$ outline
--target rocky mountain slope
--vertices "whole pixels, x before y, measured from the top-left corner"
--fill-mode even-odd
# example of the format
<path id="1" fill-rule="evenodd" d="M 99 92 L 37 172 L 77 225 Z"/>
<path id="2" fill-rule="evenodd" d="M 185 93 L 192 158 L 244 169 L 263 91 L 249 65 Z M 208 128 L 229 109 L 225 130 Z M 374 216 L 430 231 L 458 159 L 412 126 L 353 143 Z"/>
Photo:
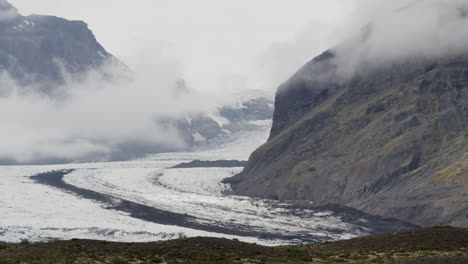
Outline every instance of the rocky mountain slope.
<path id="1" fill-rule="evenodd" d="M 417 60 L 392 64 L 373 69 L 347 80 L 339 80 L 337 73 L 338 65 L 333 51 L 327 51 L 307 64 L 294 76 L 279 88 L 276 97 L 273 126 L 268 142 L 252 154 L 244 171 L 230 180 L 236 194 L 279 199 L 302 199 L 320 202 L 337 202 L 374 214 L 392 217 L 424 226 L 441 225 L 468 226 L 468 56 L 459 55 L 430 60 Z"/>
<path id="2" fill-rule="evenodd" d="M 8 72 L 14 79 L 25 85 L 33 83 L 45 92 L 49 91 L 51 87 L 63 81 L 63 72 L 77 73 L 93 67 L 99 66 L 112 57 L 97 41 L 93 34 L 88 28 L 87 24 L 81 21 L 70 21 L 59 17 L 38 15 L 22 16 L 7 0 L 0 0 L 0 70 Z"/>

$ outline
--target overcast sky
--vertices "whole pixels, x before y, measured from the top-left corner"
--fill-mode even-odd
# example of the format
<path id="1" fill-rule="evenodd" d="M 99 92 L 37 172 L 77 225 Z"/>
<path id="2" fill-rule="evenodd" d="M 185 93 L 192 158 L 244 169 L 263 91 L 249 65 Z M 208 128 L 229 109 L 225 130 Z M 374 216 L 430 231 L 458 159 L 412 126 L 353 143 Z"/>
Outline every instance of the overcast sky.
<path id="1" fill-rule="evenodd" d="M 336 42 L 340 35 L 340 31 L 353 9 L 353 1 L 315 0 L 178 0 L 82 0 L 78 1 L 66 0 L 9 0 L 24 15 L 33 14 L 48 14 L 86 22 L 106 49 L 132 66 L 144 58 L 153 58 L 167 61 L 174 67 L 178 67 L 181 74 L 193 88 L 202 89 L 273 89 L 302 65 L 318 53 Z"/>

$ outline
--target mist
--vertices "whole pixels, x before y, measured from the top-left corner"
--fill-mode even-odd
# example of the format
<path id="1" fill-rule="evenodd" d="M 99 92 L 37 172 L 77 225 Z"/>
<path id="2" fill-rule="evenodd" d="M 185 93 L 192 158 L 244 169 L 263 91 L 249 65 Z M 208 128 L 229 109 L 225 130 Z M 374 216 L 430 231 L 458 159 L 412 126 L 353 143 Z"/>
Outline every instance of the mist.
<path id="1" fill-rule="evenodd" d="M 131 71 L 122 71 L 122 64 L 111 61 L 100 67 L 75 75 L 64 72 L 65 83 L 55 88 L 48 94 L 41 93 L 35 85 L 23 86 L 17 83 L 4 71 L 0 76 L 1 89 L 0 104 L 0 111 L 7 114 L 0 115 L 1 128 L 0 133 L 0 164 L 41 164 L 113 160 L 141 154 L 180 150 L 187 147 L 174 128 L 157 122 L 163 118 L 182 118 L 187 113 L 216 113 L 218 105 L 226 101 L 214 94 L 195 93 L 177 94 L 174 89 L 179 74 L 177 66 L 156 55 L 151 60 L 147 60 Z"/>
<path id="2" fill-rule="evenodd" d="M 6 21 L 16 17 L 16 16 L 18 13 L 17 9 L 7 2 L 0 0 L 0 22 L 2 21 Z"/>
<path id="3" fill-rule="evenodd" d="M 446 56 L 458 55 L 467 51 L 468 47 L 468 1 L 464 0 L 443 1 L 437 0 L 422 0 L 372 1 L 366 0 L 356 2 L 355 11 L 350 17 L 343 40 L 335 45 L 333 49 L 336 54 L 336 63 L 339 68 L 339 73 L 343 77 L 351 77 L 357 73 L 366 71 L 370 69 L 396 63 L 403 63 L 408 61 L 437 59 Z"/>

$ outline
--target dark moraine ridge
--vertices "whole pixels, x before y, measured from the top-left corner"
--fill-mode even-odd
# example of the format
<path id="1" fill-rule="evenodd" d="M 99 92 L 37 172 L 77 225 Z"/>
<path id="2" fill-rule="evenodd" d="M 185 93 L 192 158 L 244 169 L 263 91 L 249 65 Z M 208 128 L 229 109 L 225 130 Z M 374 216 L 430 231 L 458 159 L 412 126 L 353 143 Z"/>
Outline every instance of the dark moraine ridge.
<path id="1" fill-rule="evenodd" d="M 197 218 L 189 215 L 170 212 L 123 199 L 103 194 L 90 190 L 77 187 L 64 182 L 63 177 L 74 170 L 57 170 L 38 174 L 32 177 L 36 182 L 57 188 L 77 195 L 83 198 L 93 200 L 105 204 L 104 209 L 116 210 L 128 213 L 132 217 L 159 224 L 172 225 L 188 228 L 231 235 L 242 236 L 255 237 L 268 240 L 301 241 L 305 243 L 315 243 L 330 240 L 326 237 L 310 235 L 309 233 L 295 233 L 283 234 L 262 232 L 250 229 L 248 226 L 240 226 L 228 222 L 217 225 L 210 225 L 197 222 Z M 273 207 L 281 209 L 285 209 L 299 216 L 308 214 L 300 212 L 306 212 L 312 210 L 316 212 L 331 212 L 333 215 L 341 217 L 342 221 L 350 224 L 354 224 L 358 230 L 370 230 L 370 234 L 378 234 L 395 232 L 420 228 L 417 226 L 399 221 L 395 219 L 381 217 L 370 215 L 349 207 L 334 204 L 314 205 L 308 202 L 295 201 L 279 203 L 275 201 L 271 201 Z M 331 233 L 341 232 L 336 230 L 329 229 L 327 230 L 321 230 Z"/>
<path id="2" fill-rule="evenodd" d="M 68 184 L 63 181 L 63 177 L 74 170 L 59 170 L 39 174 L 31 177 L 36 180 L 36 182 L 47 185 L 69 192 L 73 193 L 83 198 L 93 200 L 105 204 L 105 209 L 122 211 L 128 213 L 132 217 L 159 224 L 172 225 L 206 231 L 226 234 L 231 235 L 258 237 L 268 239 L 287 239 L 287 237 L 282 237 L 254 232 L 245 232 L 239 229 L 234 226 L 230 227 L 224 227 L 204 225 L 196 222 L 196 218 L 185 214 L 181 214 L 162 210 L 156 208 L 100 193 L 90 190 L 81 188 Z M 291 237 L 288 239 L 295 239 Z"/>
<path id="3" fill-rule="evenodd" d="M 244 167 L 247 163 L 247 161 L 229 160 L 204 161 L 200 160 L 196 160 L 189 162 L 185 163 L 181 163 L 170 168 L 202 168 L 213 167 L 223 168 L 240 167 Z"/>

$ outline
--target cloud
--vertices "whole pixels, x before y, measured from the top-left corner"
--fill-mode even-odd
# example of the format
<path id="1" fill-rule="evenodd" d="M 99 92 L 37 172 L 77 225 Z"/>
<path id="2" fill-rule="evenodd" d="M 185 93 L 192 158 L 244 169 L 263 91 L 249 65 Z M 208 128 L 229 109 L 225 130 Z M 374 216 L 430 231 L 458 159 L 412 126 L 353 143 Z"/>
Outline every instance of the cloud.
<path id="1" fill-rule="evenodd" d="M 9 3 L 8 1 L 4 0 L 0 0 L 0 21 L 10 20 L 17 17 L 18 16 L 18 12 L 16 8 Z"/>
<path id="2" fill-rule="evenodd" d="M 292 73 L 317 52 L 309 52 L 306 47 L 298 42 L 303 38 L 317 39 L 316 43 L 308 41 L 309 50 L 316 51 L 316 44 L 322 43 L 320 36 L 327 36 L 328 30 L 320 25 L 341 26 L 342 17 L 346 17 L 352 5 L 353 0 L 296 0 L 292 1 L 282 0 L 273 1 L 269 0 L 196 0 L 140 0 L 130 3 L 126 0 L 88 0 L 74 1 L 52 0 L 11 0 L 23 14 L 39 13 L 44 14 L 51 14 L 70 19 L 86 21 L 106 50 L 120 58 L 130 65 L 129 61 L 133 59 L 135 50 L 131 43 L 148 41 L 152 43 L 164 41 L 165 49 L 179 56 L 183 67 L 183 75 L 196 90 L 219 90 L 227 86 L 231 89 L 263 89 L 272 91 Z M 310 32 L 310 37 L 304 35 L 301 31 Z M 275 49 L 284 55 L 275 55 Z M 327 49 L 333 42 L 323 46 Z M 312 20 L 311 26 L 304 27 Z M 111 5 L 113 12 L 108 12 Z M 289 59 L 288 53 L 292 55 Z"/>
<path id="3" fill-rule="evenodd" d="M 31 164 L 93 161 L 128 158 L 128 156 L 163 151 L 182 149 L 186 147 L 175 129 L 156 122 L 161 118 L 181 118 L 186 112 L 195 113 L 215 112 L 216 100 L 202 94 L 175 95 L 173 89 L 179 73 L 177 65 L 163 58 L 158 54 L 147 53 L 144 62 L 136 68 L 131 77 L 125 77 L 108 79 L 108 76 L 122 76 L 122 66 L 115 63 L 109 63 L 100 68 L 90 70 L 79 75 L 64 75 L 66 83 L 54 90 L 53 96 L 45 95 L 37 92 L 37 86 L 21 86 L 5 73 L 0 74 L 0 112 L 7 114 L 0 115 L 1 128 L 0 132 L 0 164 Z"/>
<path id="4" fill-rule="evenodd" d="M 271 45 L 260 57 L 256 66 L 258 75 L 256 79 L 258 87 L 266 87 L 273 89 L 293 75 L 300 67 L 308 62 L 308 61 L 341 40 L 341 32 L 343 29 L 338 25 L 321 21 L 310 21 L 302 30 L 295 34 L 293 38 L 288 41 L 278 42 Z"/>
<path id="5" fill-rule="evenodd" d="M 355 12 L 348 21 L 349 26 L 346 38 L 334 49 L 337 55 L 337 63 L 342 75 L 350 77 L 355 74 L 357 69 L 365 71 L 380 66 L 414 60 L 429 59 L 458 54 L 468 50 L 468 0 L 443 1 L 437 0 L 418 0 L 374 1 L 367 0 L 357 2 Z"/>

